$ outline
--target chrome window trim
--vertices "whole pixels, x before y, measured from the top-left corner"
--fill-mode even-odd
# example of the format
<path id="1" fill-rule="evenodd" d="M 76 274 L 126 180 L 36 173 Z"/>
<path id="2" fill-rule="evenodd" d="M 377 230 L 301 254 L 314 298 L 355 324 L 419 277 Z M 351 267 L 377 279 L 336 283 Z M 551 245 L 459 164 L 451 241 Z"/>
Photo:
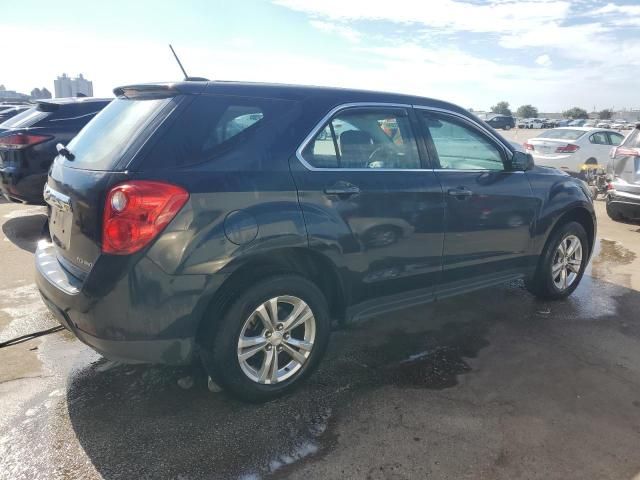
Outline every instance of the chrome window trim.
<path id="1" fill-rule="evenodd" d="M 512 154 L 511 149 L 507 146 L 487 129 L 481 125 L 461 114 L 450 110 L 427 106 L 398 103 L 372 102 L 353 102 L 339 105 L 333 108 L 316 124 L 297 149 L 295 154 L 300 163 L 309 171 L 343 172 L 347 171 L 354 172 L 441 172 L 462 172 L 473 173 L 500 172 L 496 170 L 484 169 L 448 169 L 436 168 L 402 169 L 338 168 L 330 168 L 314 167 L 304 159 L 302 152 L 332 117 L 338 113 L 346 109 L 367 107 L 394 108 L 400 108 L 432 111 L 445 114 L 459 118 L 473 127 L 480 130 L 487 135 L 504 150 L 504 154 L 508 156 Z M 521 171 L 502 171 L 505 173 L 526 173 Z"/>
<path id="2" fill-rule="evenodd" d="M 329 168 L 315 167 L 306 161 L 302 155 L 303 151 L 332 117 L 343 110 L 354 108 L 366 108 L 370 107 L 379 108 L 398 108 L 411 109 L 413 105 L 398 103 L 372 102 L 354 102 L 350 103 L 341 104 L 333 108 L 322 118 L 305 138 L 296 151 L 296 156 L 305 168 L 311 171 L 342 172 L 348 171 L 379 172 L 419 172 L 432 171 L 432 169 L 421 168 L 419 169 L 400 169 L 396 168 L 392 169 L 354 168 Z M 416 149 L 418 149 L 417 138 L 415 138 L 416 144 Z"/>

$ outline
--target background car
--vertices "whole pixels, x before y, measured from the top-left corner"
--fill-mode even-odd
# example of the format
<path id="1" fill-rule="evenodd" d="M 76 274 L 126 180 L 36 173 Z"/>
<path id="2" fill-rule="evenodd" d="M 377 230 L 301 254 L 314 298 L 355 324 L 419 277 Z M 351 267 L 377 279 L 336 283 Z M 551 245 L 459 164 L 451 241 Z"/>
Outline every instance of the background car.
<path id="1" fill-rule="evenodd" d="M 486 123 L 495 129 L 499 129 L 508 130 L 515 127 L 515 121 L 512 116 L 504 115 L 495 115 L 486 120 Z"/>
<path id="2" fill-rule="evenodd" d="M 616 120 L 612 123 L 610 128 L 618 130 L 622 130 L 626 127 L 628 123 L 626 120 L 622 119 L 617 119 L 619 120 Z"/>
<path id="3" fill-rule="evenodd" d="M 606 206 L 609 217 L 614 220 L 640 220 L 640 124 L 629 134 L 621 145 L 612 149 L 611 158 L 607 166 L 607 172 L 610 178 L 609 186 L 606 199 Z"/>
<path id="4" fill-rule="evenodd" d="M 571 122 L 573 120 L 567 119 L 562 119 L 557 121 L 556 127 L 563 127 L 568 126 Z"/>
<path id="5" fill-rule="evenodd" d="M 532 154 L 537 165 L 552 167 L 565 171 L 575 176 L 580 176 L 586 164 L 592 168 L 606 165 L 612 146 L 616 146 L 623 142 L 624 136 L 619 133 L 610 130 L 594 129 L 583 127 L 564 127 L 545 131 L 536 137 L 528 140 L 524 145 L 525 149 Z"/>
<path id="6" fill-rule="evenodd" d="M 544 122 L 542 119 L 538 118 L 534 118 L 529 120 L 527 124 L 527 128 L 534 129 L 539 129 L 544 128 Z"/>
<path id="7" fill-rule="evenodd" d="M 574 119 L 569 122 L 567 126 L 574 127 L 580 127 L 584 126 L 587 121 L 586 119 Z"/>
<path id="8" fill-rule="evenodd" d="M 40 101 L 34 106 L 22 112 L 0 125 L 0 193 L 7 199 L 11 201 L 35 204 L 44 204 L 43 191 L 50 165 L 57 154 L 56 143 L 66 144 L 101 110 L 112 100 L 108 99 L 87 97 L 85 98 L 70 98 Z"/>
<path id="9" fill-rule="evenodd" d="M 611 128 L 611 122 L 609 121 L 601 121 L 596 123 L 596 128 L 603 128 L 607 129 Z"/>
<path id="10" fill-rule="evenodd" d="M 517 123 L 517 127 L 520 128 L 527 128 L 528 123 L 530 120 L 531 119 L 523 118 L 522 119 L 518 119 Z"/>
<path id="11" fill-rule="evenodd" d="M 2 123 L 7 120 L 24 111 L 32 107 L 30 105 L 0 105 L 0 129 Z"/>

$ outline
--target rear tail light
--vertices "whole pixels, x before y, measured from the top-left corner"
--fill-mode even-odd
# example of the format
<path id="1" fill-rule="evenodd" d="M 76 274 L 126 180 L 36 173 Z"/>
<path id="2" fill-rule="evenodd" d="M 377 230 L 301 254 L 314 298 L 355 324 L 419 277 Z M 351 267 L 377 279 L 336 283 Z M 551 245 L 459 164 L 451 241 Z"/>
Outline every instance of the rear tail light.
<path id="1" fill-rule="evenodd" d="M 568 144 L 566 145 L 557 147 L 556 152 L 557 153 L 573 153 L 579 150 L 580 147 L 574 144 Z"/>
<path id="2" fill-rule="evenodd" d="M 115 186 L 107 193 L 104 212 L 103 225 L 102 251 L 109 254 L 124 255 L 135 253 L 149 244 L 169 223 L 188 200 L 190 194 L 182 188 L 168 183 L 153 181 L 130 181 Z"/>
<path id="3" fill-rule="evenodd" d="M 533 151 L 535 150 L 534 145 L 527 142 L 526 141 L 523 145 L 524 149 L 528 151 Z"/>
<path id="4" fill-rule="evenodd" d="M 613 153 L 612 151 L 614 157 L 625 156 L 640 157 L 640 149 L 635 148 L 621 147 L 617 147 Z"/>
<path id="5" fill-rule="evenodd" d="M 0 148 L 13 149 L 21 149 L 41 143 L 53 138 L 52 136 L 20 133 L 16 133 L 4 137 L 0 137 Z"/>

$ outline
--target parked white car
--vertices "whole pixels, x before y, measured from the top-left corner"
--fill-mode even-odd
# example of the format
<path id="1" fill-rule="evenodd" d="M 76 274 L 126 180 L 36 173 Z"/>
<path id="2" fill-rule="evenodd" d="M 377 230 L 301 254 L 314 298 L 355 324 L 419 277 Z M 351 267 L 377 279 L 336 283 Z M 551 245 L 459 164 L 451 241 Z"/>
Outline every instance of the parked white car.
<path id="1" fill-rule="evenodd" d="M 601 121 L 603 122 L 598 122 L 596 125 L 597 128 L 602 128 L 607 129 L 611 128 L 611 122 L 609 121 Z"/>
<path id="2" fill-rule="evenodd" d="M 611 128 L 613 129 L 620 130 L 624 130 L 628 123 L 626 120 L 618 119 L 620 120 L 616 120 L 611 124 Z"/>
<path id="3" fill-rule="evenodd" d="M 607 165 L 611 148 L 620 144 L 625 137 L 616 131 L 595 128 L 575 127 L 549 129 L 524 143 L 525 150 L 533 155 L 536 164 L 556 168 L 575 176 L 579 175 L 585 168 L 593 168 Z"/>

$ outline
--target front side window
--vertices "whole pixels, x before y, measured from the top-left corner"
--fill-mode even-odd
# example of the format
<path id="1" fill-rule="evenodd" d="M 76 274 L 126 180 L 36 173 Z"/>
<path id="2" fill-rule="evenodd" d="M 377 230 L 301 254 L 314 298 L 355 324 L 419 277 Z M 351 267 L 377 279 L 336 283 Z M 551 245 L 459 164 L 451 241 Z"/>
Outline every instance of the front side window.
<path id="1" fill-rule="evenodd" d="M 421 168 L 417 145 L 406 110 L 357 108 L 341 112 L 332 118 L 304 149 L 302 155 L 306 162 L 316 168 L 373 169 L 417 169 Z"/>
<path id="2" fill-rule="evenodd" d="M 433 141 L 439 160 L 440 168 L 444 169 L 465 170 L 485 170 L 500 171 L 504 170 L 503 158 L 500 151 L 492 142 L 479 132 L 462 122 L 446 116 L 434 114 L 430 112 L 421 112 L 421 118 Z"/>

